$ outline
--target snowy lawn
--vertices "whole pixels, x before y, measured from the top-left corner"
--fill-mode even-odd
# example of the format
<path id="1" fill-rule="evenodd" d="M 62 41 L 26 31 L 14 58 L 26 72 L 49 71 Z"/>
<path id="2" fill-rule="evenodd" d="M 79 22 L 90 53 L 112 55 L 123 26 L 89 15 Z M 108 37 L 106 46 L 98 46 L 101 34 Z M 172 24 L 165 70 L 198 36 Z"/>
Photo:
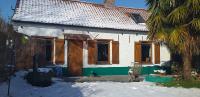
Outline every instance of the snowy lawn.
<path id="1" fill-rule="evenodd" d="M 13 77 L 12 82 L 11 89 L 11 93 L 12 97 L 200 97 L 200 89 L 196 89 L 192 88 L 193 89 L 177 88 L 171 88 L 156 86 L 156 85 L 152 83 L 142 82 L 124 83 L 116 82 L 90 82 L 78 83 L 62 82 L 64 81 L 58 79 L 54 79 L 54 83 L 52 86 L 43 88 L 38 87 L 34 87 L 26 83 L 26 82 L 23 78 L 24 73 L 22 72 L 18 72 L 16 77 Z M 4 84 L 0 84 L 0 97 L 6 97 L 7 87 L 7 83 L 2 83 Z"/>

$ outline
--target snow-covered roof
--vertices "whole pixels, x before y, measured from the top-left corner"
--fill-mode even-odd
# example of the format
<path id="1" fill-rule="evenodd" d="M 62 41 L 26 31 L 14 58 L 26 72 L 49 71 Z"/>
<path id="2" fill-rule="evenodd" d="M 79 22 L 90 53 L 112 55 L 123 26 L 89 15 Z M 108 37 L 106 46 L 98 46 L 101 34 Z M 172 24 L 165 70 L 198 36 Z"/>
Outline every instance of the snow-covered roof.
<path id="1" fill-rule="evenodd" d="M 89 3 L 77 1 L 63 0 L 18 0 L 17 6 L 14 14 L 12 18 L 13 21 L 18 22 L 16 21 L 27 22 L 33 22 L 37 23 L 54 24 L 64 25 L 77 26 L 87 27 L 104 28 L 117 29 L 126 30 L 147 31 L 148 31 L 146 25 L 142 24 L 138 24 L 131 18 L 130 14 L 132 13 L 136 13 L 141 15 L 144 19 L 145 20 L 147 19 L 149 14 L 148 14 L 146 10 L 142 9 L 138 9 L 119 7 L 114 6 L 112 7 L 105 7 L 104 5 L 98 4 Z"/>

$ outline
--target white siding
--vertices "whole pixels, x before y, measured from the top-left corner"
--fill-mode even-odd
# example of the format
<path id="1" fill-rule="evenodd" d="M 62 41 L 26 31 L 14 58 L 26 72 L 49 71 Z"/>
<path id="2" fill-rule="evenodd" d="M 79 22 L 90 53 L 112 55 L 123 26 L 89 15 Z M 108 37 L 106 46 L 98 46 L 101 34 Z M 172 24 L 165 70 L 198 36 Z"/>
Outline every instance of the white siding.
<path id="1" fill-rule="evenodd" d="M 115 41 L 119 41 L 119 64 L 114 64 L 110 65 L 106 64 L 102 65 L 88 65 L 88 54 L 87 45 L 85 41 L 83 46 L 84 47 L 83 52 L 83 66 L 86 67 L 117 67 L 130 66 L 132 61 L 133 63 L 134 61 L 134 43 L 138 41 L 143 41 L 147 40 L 147 36 L 146 32 L 136 32 L 130 31 L 114 30 L 106 29 L 108 30 L 103 29 L 85 28 L 72 27 L 68 27 L 41 25 L 29 24 L 23 25 L 25 24 L 15 24 L 15 26 L 17 25 L 18 31 L 20 33 L 22 33 L 31 36 L 49 36 L 58 37 L 63 39 L 64 37 L 63 33 L 67 33 L 80 34 L 80 33 L 89 35 L 93 39 L 111 39 Z M 167 46 L 162 45 L 160 49 L 160 59 L 161 63 L 166 62 L 170 60 L 170 55 L 169 50 L 165 47 Z M 152 44 L 152 55 L 153 57 L 152 62 L 154 63 L 154 47 Z M 65 59 L 67 59 L 67 43 L 65 46 Z M 110 57 L 112 61 L 112 52 Z M 67 64 L 67 60 L 65 60 L 65 64 Z M 112 50 L 112 47 L 110 47 L 111 52 Z M 149 64 L 149 65 L 153 65 L 154 64 Z M 161 64 L 156 64 L 159 65 Z"/>
<path id="2" fill-rule="evenodd" d="M 161 45 L 160 52 L 161 50 L 160 54 L 160 58 L 161 64 L 162 64 L 170 60 L 170 56 L 171 57 L 169 49 L 165 46 L 167 45 Z"/>

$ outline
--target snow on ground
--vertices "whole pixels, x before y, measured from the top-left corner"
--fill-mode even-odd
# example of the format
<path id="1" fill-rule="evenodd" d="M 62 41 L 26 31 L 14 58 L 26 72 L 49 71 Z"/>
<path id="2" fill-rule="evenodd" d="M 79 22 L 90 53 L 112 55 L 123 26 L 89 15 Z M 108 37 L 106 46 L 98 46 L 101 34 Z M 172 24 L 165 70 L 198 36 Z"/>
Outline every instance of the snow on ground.
<path id="1" fill-rule="evenodd" d="M 12 78 L 11 93 L 12 97 L 200 97 L 200 89 L 194 89 L 175 88 L 171 88 L 156 86 L 155 84 L 146 82 L 136 82 L 130 83 L 110 82 L 93 82 L 75 83 L 71 83 L 63 82 L 62 80 L 58 79 L 54 79 L 54 83 L 52 86 L 43 88 L 39 87 L 34 87 L 26 83 L 26 82 L 23 78 L 23 76 L 25 72 L 21 71 L 16 74 L 17 76 Z M 0 85 L 0 97 L 8 97 L 6 96 L 7 90 L 7 83 L 3 83 L 1 84 Z"/>

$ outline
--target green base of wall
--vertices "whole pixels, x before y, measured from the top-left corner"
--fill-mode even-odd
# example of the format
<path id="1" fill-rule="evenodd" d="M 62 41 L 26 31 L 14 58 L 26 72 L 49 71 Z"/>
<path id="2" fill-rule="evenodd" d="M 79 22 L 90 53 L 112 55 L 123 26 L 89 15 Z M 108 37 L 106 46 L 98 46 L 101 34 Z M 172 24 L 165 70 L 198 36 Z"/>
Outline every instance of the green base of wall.
<path id="1" fill-rule="evenodd" d="M 128 73 L 129 67 L 100 67 L 102 68 L 98 67 L 100 68 L 83 68 L 83 76 L 89 76 L 94 74 L 98 76 L 102 76 L 117 75 L 128 75 Z M 158 66 L 149 66 L 147 67 L 143 67 L 142 70 L 141 74 L 145 75 L 146 74 L 152 74 L 154 70 L 160 69 L 156 67 Z"/>
<path id="2" fill-rule="evenodd" d="M 83 76 L 89 76 L 94 74 L 98 76 L 113 75 L 127 75 L 127 73 L 129 68 L 127 67 L 106 67 L 100 68 L 101 67 L 97 68 L 84 68 L 83 71 Z"/>
<path id="3" fill-rule="evenodd" d="M 63 76 L 68 76 L 69 72 L 68 74 L 68 69 L 69 68 L 65 67 L 63 69 L 62 67 L 62 72 Z"/>
<path id="4" fill-rule="evenodd" d="M 98 67 L 94 68 L 83 68 L 83 69 L 82 73 L 83 72 L 82 76 L 90 76 L 94 74 L 97 76 L 103 76 L 118 75 L 128 75 L 128 73 L 129 67 Z M 160 69 L 160 67 L 158 66 L 146 66 L 148 67 L 143 67 L 142 70 L 141 74 L 145 75 L 148 74 L 153 74 L 155 69 L 156 70 Z M 63 76 L 68 76 L 69 74 L 68 69 L 67 67 L 63 67 L 62 70 Z"/>

